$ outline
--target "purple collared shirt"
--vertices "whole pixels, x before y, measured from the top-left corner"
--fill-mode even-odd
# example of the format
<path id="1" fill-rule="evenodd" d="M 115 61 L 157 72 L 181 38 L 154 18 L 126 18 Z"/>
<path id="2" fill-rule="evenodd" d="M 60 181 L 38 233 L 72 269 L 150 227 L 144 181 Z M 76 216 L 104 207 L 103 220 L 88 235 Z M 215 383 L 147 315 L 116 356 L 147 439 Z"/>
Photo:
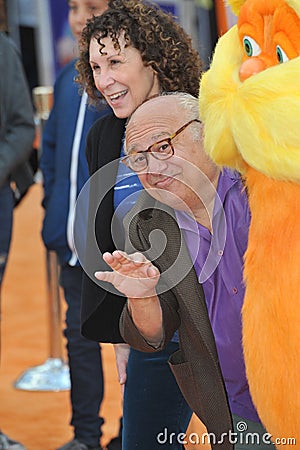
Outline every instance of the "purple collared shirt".
<path id="1" fill-rule="evenodd" d="M 188 214 L 176 211 L 179 227 L 183 230 L 187 246 L 194 262 L 194 267 L 199 280 L 202 284 L 204 292 L 209 316 L 216 343 L 220 364 L 228 395 L 231 412 L 242 417 L 255 421 L 260 421 L 251 398 L 245 372 L 242 344 L 242 334 L 241 311 L 243 303 L 245 288 L 243 281 L 243 256 L 247 247 L 248 232 L 250 220 L 250 215 L 246 193 L 238 174 L 226 169 L 220 174 L 217 190 L 218 196 L 215 204 L 212 222 L 213 234 L 209 230 L 193 220 Z"/>

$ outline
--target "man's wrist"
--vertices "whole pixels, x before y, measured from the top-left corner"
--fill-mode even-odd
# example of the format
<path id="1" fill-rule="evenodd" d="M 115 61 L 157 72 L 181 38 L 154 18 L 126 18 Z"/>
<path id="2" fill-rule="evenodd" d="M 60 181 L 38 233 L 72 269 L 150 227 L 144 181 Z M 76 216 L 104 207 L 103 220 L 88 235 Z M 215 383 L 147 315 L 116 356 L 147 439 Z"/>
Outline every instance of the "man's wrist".
<path id="1" fill-rule="evenodd" d="M 157 295 L 155 294 L 154 296 L 140 299 L 134 298 L 129 298 L 127 304 L 128 310 L 131 317 L 137 328 L 147 342 L 151 343 L 150 345 L 156 347 L 162 340 L 163 333 L 162 324 L 162 312 L 160 303 Z"/>

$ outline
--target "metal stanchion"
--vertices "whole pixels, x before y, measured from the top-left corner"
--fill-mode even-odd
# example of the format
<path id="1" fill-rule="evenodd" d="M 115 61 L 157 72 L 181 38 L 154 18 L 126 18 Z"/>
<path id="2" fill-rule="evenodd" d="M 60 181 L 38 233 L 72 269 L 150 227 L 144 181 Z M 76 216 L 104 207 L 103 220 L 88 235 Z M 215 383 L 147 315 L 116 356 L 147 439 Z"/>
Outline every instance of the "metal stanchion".
<path id="1" fill-rule="evenodd" d="M 50 343 L 49 356 L 43 364 L 30 368 L 21 374 L 14 384 L 15 388 L 23 390 L 34 391 L 58 391 L 70 389 L 70 379 L 69 368 L 63 358 L 62 350 L 61 305 L 59 290 L 59 269 L 56 252 L 46 250 L 47 291 L 48 296 L 49 318 L 49 333 Z M 39 130 L 40 136 L 42 136 L 43 128 L 45 122 L 48 118 L 52 106 L 53 98 L 53 88 L 40 86 L 33 89 L 33 97 L 36 108 L 39 125 Z"/>

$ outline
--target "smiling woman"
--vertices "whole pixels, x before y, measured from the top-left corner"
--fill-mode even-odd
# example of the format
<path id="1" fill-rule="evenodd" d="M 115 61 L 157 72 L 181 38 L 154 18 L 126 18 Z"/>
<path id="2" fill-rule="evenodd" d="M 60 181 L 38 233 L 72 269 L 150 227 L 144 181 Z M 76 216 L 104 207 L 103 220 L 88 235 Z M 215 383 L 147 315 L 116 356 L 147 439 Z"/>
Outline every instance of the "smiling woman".
<path id="1" fill-rule="evenodd" d="M 121 118 L 125 118 L 129 116 L 131 112 L 147 98 L 159 93 L 159 85 L 158 78 L 151 66 L 145 66 L 140 53 L 137 49 L 131 46 L 127 46 L 123 31 L 119 38 L 119 49 L 115 49 L 115 45 L 110 37 L 103 38 L 101 41 L 103 48 L 99 53 L 99 44 L 96 38 L 92 39 L 90 45 L 90 63 L 93 73 L 94 82 L 97 89 L 103 96 L 107 102 L 113 109 L 116 116 Z"/>
<path id="2" fill-rule="evenodd" d="M 199 88 L 199 79 L 201 72 L 202 64 L 197 52 L 192 46 L 191 38 L 170 14 L 163 12 L 157 5 L 129 0 L 125 1 L 119 0 L 113 0 L 109 2 L 110 8 L 106 13 L 89 21 L 83 31 L 80 46 L 80 59 L 77 65 L 79 73 L 77 81 L 86 89 L 91 103 L 98 104 L 99 100 L 99 92 L 94 81 L 94 64 L 99 61 L 91 61 L 90 45 L 93 38 L 99 43 L 97 52 L 104 56 L 108 51 L 106 45 L 110 41 L 115 56 L 122 54 L 124 47 L 137 50 L 145 67 L 151 67 L 158 79 L 160 90 L 165 91 L 185 91 L 197 96 Z M 115 60 L 110 63 L 114 64 Z"/>
<path id="3" fill-rule="evenodd" d="M 118 161 L 124 156 L 123 147 L 126 120 L 140 104 L 162 92 L 184 91 L 197 96 L 202 65 L 198 54 L 191 44 L 191 39 L 174 18 L 154 4 L 133 0 L 111 0 L 107 12 L 90 20 L 83 31 L 80 47 L 80 56 L 77 66 L 79 72 L 78 81 L 87 93 L 91 104 L 98 106 L 103 98 L 109 105 L 114 113 L 94 123 L 88 135 L 86 152 L 91 175 L 103 168 L 101 179 L 90 190 L 89 219 L 85 260 L 90 269 L 83 279 L 82 312 L 82 332 L 85 337 L 101 342 L 115 343 L 116 356 L 120 383 L 125 386 L 123 409 L 123 450 L 138 448 L 145 450 L 161 450 L 161 445 L 157 440 L 157 434 L 166 427 L 176 433 L 186 432 L 192 411 L 185 401 L 168 366 L 169 355 L 178 349 L 178 341 L 175 337 L 165 350 L 152 354 L 148 354 L 130 349 L 124 342 L 119 330 L 119 320 L 125 301 L 123 296 L 105 290 L 94 276 L 94 272 L 99 269 L 100 253 L 113 252 L 116 246 L 112 235 L 123 241 L 122 222 L 125 214 L 134 204 L 142 187 L 137 175 Z M 109 181 L 112 188 L 106 194 L 103 187 L 103 180 L 116 159 Z M 180 450 L 184 447 L 179 442 L 165 445 L 164 449 Z M 98 202 L 102 198 L 94 221 L 93 202 Z M 94 245 L 89 239 L 96 234 L 98 248 L 94 249 Z M 97 257 L 94 263 L 89 253 L 96 250 Z M 117 223 L 117 233 L 112 229 Z"/>

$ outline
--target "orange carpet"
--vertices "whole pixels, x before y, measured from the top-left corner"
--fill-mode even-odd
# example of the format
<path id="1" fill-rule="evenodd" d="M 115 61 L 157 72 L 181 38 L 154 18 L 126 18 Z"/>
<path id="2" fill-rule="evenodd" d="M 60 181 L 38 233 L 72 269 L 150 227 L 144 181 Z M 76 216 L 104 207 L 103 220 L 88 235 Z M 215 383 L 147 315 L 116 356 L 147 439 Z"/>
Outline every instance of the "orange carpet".
<path id="1" fill-rule="evenodd" d="M 0 426 L 4 432 L 23 443 L 30 450 L 53 450 L 72 438 L 72 430 L 69 424 L 70 414 L 69 391 L 57 392 L 37 392 L 17 390 L 13 385 L 23 371 L 31 367 L 42 364 L 48 359 L 50 346 L 49 339 L 50 335 L 46 283 L 45 251 L 40 235 L 43 212 L 41 205 L 42 189 L 40 184 L 35 184 L 21 204 L 16 208 L 12 244 L 2 291 L 2 315 L 1 326 L 2 342 L 0 380 Z M 117 434 L 121 412 L 121 397 L 116 371 L 112 346 L 106 343 L 102 348 L 105 382 L 105 397 L 101 409 L 101 414 L 105 419 L 102 444 L 106 443 Z M 200 434 L 204 428 L 193 418 L 189 431 Z M 211 448 L 207 446 L 190 445 L 186 447 L 191 450 Z"/>

